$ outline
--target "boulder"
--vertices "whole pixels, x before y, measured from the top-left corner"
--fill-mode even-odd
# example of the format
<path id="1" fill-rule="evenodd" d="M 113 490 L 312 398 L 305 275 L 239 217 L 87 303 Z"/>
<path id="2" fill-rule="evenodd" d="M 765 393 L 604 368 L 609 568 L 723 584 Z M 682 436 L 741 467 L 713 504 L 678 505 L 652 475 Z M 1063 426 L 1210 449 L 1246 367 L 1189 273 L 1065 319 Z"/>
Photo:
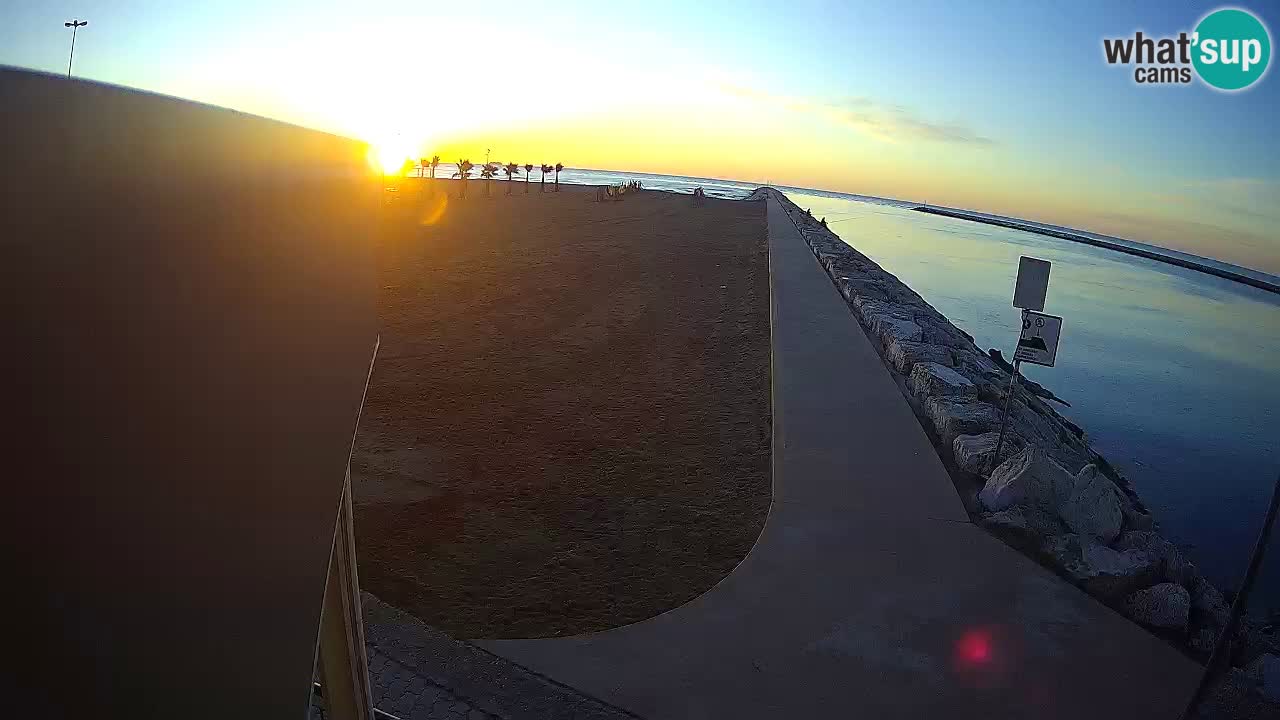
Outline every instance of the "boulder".
<path id="1" fill-rule="evenodd" d="M 872 299 L 884 300 L 888 297 L 880 286 L 872 282 L 862 279 L 843 276 L 835 278 L 835 283 L 842 294 L 849 303 L 860 297 Z"/>
<path id="2" fill-rule="evenodd" d="M 1280 703 L 1280 657 L 1273 654 L 1264 654 L 1253 661 L 1245 671 L 1250 680 L 1254 682 L 1265 699 L 1273 703 Z"/>
<path id="3" fill-rule="evenodd" d="M 1126 529 L 1141 531 L 1151 531 L 1155 529 L 1155 524 L 1153 516 L 1148 513 L 1139 510 L 1131 504 L 1124 504 L 1122 507 L 1122 512 L 1124 519 L 1124 525 Z"/>
<path id="4" fill-rule="evenodd" d="M 1152 585 L 1158 578 L 1156 563 L 1145 553 L 1135 550 L 1122 552 L 1089 541 L 1075 534 L 1067 534 L 1051 538 L 1045 543 L 1041 554 L 1045 561 L 1062 572 L 1068 578 L 1091 594 L 1106 600 L 1115 600 Z"/>
<path id="5" fill-rule="evenodd" d="M 934 396 L 955 396 L 976 397 L 976 388 L 972 382 L 951 368 L 939 363 L 923 362 L 915 365 L 909 377 L 911 389 L 919 395 Z"/>
<path id="6" fill-rule="evenodd" d="M 1017 428 L 1019 432 L 1031 438 L 1036 444 L 1046 447 L 1063 445 L 1067 440 L 1068 434 L 1052 415 L 1038 411 L 1049 409 L 1035 407 L 1024 397 L 1016 396 L 1010 406 L 1010 425 Z M 1002 392 L 998 403 L 1003 404 L 1003 394 Z"/>
<path id="7" fill-rule="evenodd" d="M 1082 448 L 1065 445 L 1058 445 L 1044 445 L 1044 452 L 1056 462 L 1073 477 L 1085 466 L 1089 464 L 1089 453 Z"/>
<path id="8" fill-rule="evenodd" d="M 950 367 L 954 362 L 951 352 L 945 347 L 914 341 L 895 339 L 886 347 L 886 358 L 894 368 L 905 375 L 909 375 L 916 364 L 924 362 L 935 363 Z"/>
<path id="9" fill-rule="evenodd" d="M 925 341 L 954 348 L 962 348 L 971 344 L 968 338 L 957 328 L 923 301 L 911 298 L 907 304 L 915 310 L 915 322 L 922 327 Z"/>
<path id="10" fill-rule="evenodd" d="M 1267 703 L 1258 691 L 1256 686 L 1248 677 L 1243 669 L 1230 667 L 1210 690 L 1193 717 L 1197 720 L 1276 720 L 1280 715 L 1275 707 Z"/>
<path id="11" fill-rule="evenodd" d="M 886 346 L 896 340 L 921 341 L 923 334 L 922 328 L 912 320 L 888 315 L 874 316 L 871 327 L 880 340 L 882 344 Z"/>
<path id="12" fill-rule="evenodd" d="M 895 303 L 860 297 L 854 301 L 854 308 L 864 324 L 886 349 L 893 339 L 919 342 L 922 338 L 922 329 L 914 322 L 912 313 Z"/>
<path id="13" fill-rule="evenodd" d="M 1280 629 L 1272 625 L 1274 617 L 1267 620 L 1260 622 L 1247 618 L 1238 625 L 1238 639 L 1242 642 L 1236 653 L 1235 658 L 1238 664 L 1243 666 L 1248 665 L 1265 655 L 1272 655 L 1280 657 L 1280 635 L 1276 634 Z"/>
<path id="14" fill-rule="evenodd" d="M 996 364 L 978 350 L 976 346 L 971 345 L 961 350 L 957 350 L 957 359 L 962 370 L 969 370 L 990 382 L 1002 386 L 1008 382 L 1008 374 L 1003 372 Z"/>
<path id="15" fill-rule="evenodd" d="M 1226 624 L 1230 614 L 1230 607 L 1223 596 L 1217 589 L 1201 576 L 1197 575 L 1190 584 L 1189 591 L 1191 603 L 1191 619 L 1196 625 L 1210 628 L 1219 632 Z"/>
<path id="16" fill-rule="evenodd" d="M 999 429 L 1000 415 L 998 409 L 986 403 L 972 399 L 960 397 L 936 397 L 922 398 L 922 404 L 925 415 L 932 421 L 939 435 L 944 443 L 953 443 L 956 436 L 964 434 L 978 435 Z"/>
<path id="17" fill-rule="evenodd" d="M 1119 535 L 1113 546 L 1122 551 L 1133 549 L 1141 550 L 1152 556 L 1160 565 L 1160 573 L 1163 580 L 1179 584 L 1191 590 L 1197 575 L 1195 566 L 1186 560 L 1174 544 L 1153 531 L 1127 531 Z"/>
<path id="18" fill-rule="evenodd" d="M 835 249 L 820 249 L 816 254 L 822 267 L 829 272 L 837 265 L 841 256 Z"/>
<path id="19" fill-rule="evenodd" d="M 1059 509 L 1059 515 L 1071 530 L 1083 536 L 1090 537 L 1107 545 L 1119 535 L 1123 521 L 1121 503 L 1117 495 L 1117 490 L 1108 478 L 1100 474 L 1094 465 L 1087 465 L 1075 476 L 1071 495 Z"/>
<path id="20" fill-rule="evenodd" d="M 1060 506 L 1069 498 L 1074 487 L 1074 478 L 1048 457 L 1044 451 L 1034 447 L 1027 447 L 995 469 L 979 494 L 980 502 L 990 510 L 1003 510 L 1015 505 L 1028 505 L 1037 507 L 1056 515 Z"/>
<path id="21" fill-rule="evenodd" d="M 952 444 L 953 456 L 957 467 L 970 473 L 981 474 L 989 472 L 993 466 L 991 459 L 997 445 L 999 436 L 999 432 L 989 432 L 978 435 L 957 435 Z M 1023 440 L 1010 432 L 1006 437 L 1004 446 L 1001 450 L 1001 463 L 1016 454 L 1023 448 Z"/>
<path id="22" fill-rule="evenodd" d="M 979 516 L 978 523 L 990 532 L 1015 548 L 1025 552 L 1034 552 L 1039 550 L 1048 539 L 1068 532 L 1058 519 L 1052 515 L 1036 508 L 1015 506 L 1008 509 Z"/>
<path id="23" fill-rule="evenodd" d="M 1122 607 L 1125 614 L 1136 621 L 1156 628 L 1185 630 L 1188 622 L 1190 607 L 1190 598 L 1186 589 L 1175 583 L 1161 583 L 1149 588 L 1137 591 L 1126 596 Z"/>
<path id="24" fill-rule="evenodd" d="M 875 317 L 892 313 L 894 305 L 888 300 L 883 300 L 865 295 L 856 295 L 849 303 L 855 314 L 870 333 L 873 321 Z"/>

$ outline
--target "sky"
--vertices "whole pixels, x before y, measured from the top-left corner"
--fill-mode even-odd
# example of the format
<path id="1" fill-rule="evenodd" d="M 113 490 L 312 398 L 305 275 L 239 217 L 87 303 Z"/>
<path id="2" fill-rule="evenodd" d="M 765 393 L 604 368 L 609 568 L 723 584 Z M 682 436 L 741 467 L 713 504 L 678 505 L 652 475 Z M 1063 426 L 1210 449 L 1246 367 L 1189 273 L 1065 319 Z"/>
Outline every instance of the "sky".
<path id="1" fill-rule="evenodd" d="M 1187 32 L 1218 4 L 1179 1 L 1039 3 L 990 1 L 980 6 L 939 0 L 915 2 L 590 1 L 380 2 L 221 0 L 192 4 L 153 0 L 0 0 L 0 64 L 66 73 L 72 17 L 91 21 L 77 34 L 74 73 L 79 76 L 211 103 L 370 141 L 406 154 L 495 160 L 736 179 L 896 198 L 998 213 L 1112 234 L 1280 274 L 1280 149 L 1277 145 L 1280 80 L 1273 70 L 1246 92 L 1226 94 L 1203 85 L 1139 86 L 1130 68 L 1109 66 L 1103 61 L 1102 38 Z M 1277 35 L 1280 1 L 1234 4 L 1252 11 Z"/>

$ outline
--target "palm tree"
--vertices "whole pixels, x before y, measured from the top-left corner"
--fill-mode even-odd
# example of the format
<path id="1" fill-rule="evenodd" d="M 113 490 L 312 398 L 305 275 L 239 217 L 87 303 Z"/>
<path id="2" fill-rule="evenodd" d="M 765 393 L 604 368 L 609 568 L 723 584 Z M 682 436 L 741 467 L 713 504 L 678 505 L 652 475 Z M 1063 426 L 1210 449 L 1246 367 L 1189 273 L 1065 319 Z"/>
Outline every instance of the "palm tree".
<path id="1" fill-rule="evenodd" d="M 425 157 L 419 158 L 419 177 L 425 178 L 426 169 L 429 164 L 429 159 Z"/>
<path id="2" fill-rule="evenodd" d="M 496 175 L 498 171 L 498 167 L 496 163 L 487 163 L 482 167 L 481 176 L 485 181 L 485 187 L 486 197 L 491 197 L 490 189 L 492 180 Z"/>
<path id="3" fill-rule="evenodd" d="M 561 163 L 557 163 L 554 167 L 555 173 L 554 192 L 558 192 L 558 176 L 560 171 L 564 169 L 564 167 Z"/>
<path id="4" fill-rule="evenodd" d="M 524 169 L 526 174 L 525 187 L 525 193 L 528 194 L 529 190 L 529 181 L 532 171 L 534 167 L 532 164 L 525 164 Z"/>
<path id="5" fill-rule="evenodd" d="M 518 174 L 520 167 L 514 163 L 508 163 L 503 166 L 502 170 L 506 175 L 507 180 L 506 195 L 510 195 L 512 191 L 510 183 L 514 174 Z"/>
<path id="6" fill-rule="evenodd" d="M 440 163 L 440 159 L 439 155 L 434 155 L 431 159 L 430 163 L 432 170 L 432 179 L 435 179 L 436 175 L 436 169 Z"/>
<path id="7" fill-rule="evenodd" d="M 474 166 L 469 160 L 461 159 L 457 162 L 458 170 L 454 175 L 461 178 L 461 182 L 460 199 L 464 199 L 466 195 L 467 180 L 469 179 L 469 173 Z"/>
<path id="8" fill-rule="evenodd" d="M 542 164 L 540 168 L 541 169 L 540 182 L 540 192 L 545 192 L 545 175 L 549 172 L 553 170 L 553 166 Z"/>

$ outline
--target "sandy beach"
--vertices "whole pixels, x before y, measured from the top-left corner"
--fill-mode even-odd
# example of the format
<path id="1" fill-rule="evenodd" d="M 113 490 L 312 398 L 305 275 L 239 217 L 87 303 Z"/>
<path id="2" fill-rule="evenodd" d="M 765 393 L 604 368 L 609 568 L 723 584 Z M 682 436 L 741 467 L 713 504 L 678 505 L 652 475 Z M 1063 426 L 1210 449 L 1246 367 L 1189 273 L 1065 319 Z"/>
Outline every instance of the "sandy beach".
<path id="1" fill-rule="evenodd" d="M 385 600 L 459 637 L 535 637 L 591 631 L 638 621 L 679 605 L 706 591 L 735 566 L 758 537 L 768 506 L 770 444 L 768 266 L 763 204 L 710 199 L 697 208 L 688 196 L 643 191 L 620 202 L 593 203 L 594 189 L 563 186 L 560 193 L 545 192 L 495 180 L 486 199 L 483 181 L 469 181 L 467 200 L 459 200 L 457 182 L 407 180 L 385 212 L 380 258 L 382 346 L 368 395 L 352 465 L 362 585 Z"/>

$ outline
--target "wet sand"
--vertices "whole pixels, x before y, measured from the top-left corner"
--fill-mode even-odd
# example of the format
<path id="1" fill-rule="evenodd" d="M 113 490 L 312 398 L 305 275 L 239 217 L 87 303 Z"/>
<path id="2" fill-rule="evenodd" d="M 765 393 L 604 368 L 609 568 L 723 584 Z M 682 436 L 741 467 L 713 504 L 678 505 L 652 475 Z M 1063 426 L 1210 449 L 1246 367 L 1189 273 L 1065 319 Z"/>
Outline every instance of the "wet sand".
<path id="1" fill-rule="evenodd" d="M 459 637 L 537 637 L 599 630 L 645 619 L 690 600 L 711 587 L 743 558 L 759 534 L 770 498 L 769 285 L 763 204 L 710 199 L 696 208 L 689 197 L 644 191 L 621 202 L 591 203 L 595 190 L 565 186 L 556 193 L 495 182 L 487 199 L 482 180 L 468 183 L 468 199 L 459 201 L 457 182 L 437 181 L 434 193 L 413 191 L 431 181 L 407 182 L 386 212 L 380 251 L 382 348 L 368 393 L 353 465 L 361 585 L 393 604 Z"/>

